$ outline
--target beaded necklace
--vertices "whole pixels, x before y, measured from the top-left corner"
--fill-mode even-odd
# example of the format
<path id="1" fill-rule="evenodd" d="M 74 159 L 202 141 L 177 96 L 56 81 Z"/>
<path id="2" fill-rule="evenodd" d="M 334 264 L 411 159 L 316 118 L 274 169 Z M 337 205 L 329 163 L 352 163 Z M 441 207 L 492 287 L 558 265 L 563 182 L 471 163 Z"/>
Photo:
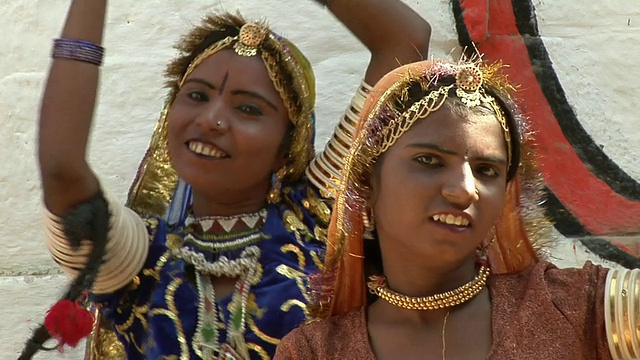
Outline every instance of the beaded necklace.
<path id="1" fill-rule="evenodd" d="M 258 212 L 225 217 L 213 216 L 197 218 L 188 215 L 182 230 L 183 236 L 176 235 L 168 240 L 174 256 L 193 266 L 196 271 L 196 285 L 199 296 L 198 313 L 198 322 L 193 340 L 193 350 L 205 360 L 219 359 L 232 360 L 249 359 L 248 349 L 244 338 L 247 303 L 251 286 L 256 285 L 260 278 L 260 270 L 259 261 L 261 253 L 257 243 L 269 237 L 260 231 L 266 220 L 267 210 L 263 209 Z M 220 345 L 218 325 L 221 318 L 211 277 L 222 277 L 237 278 L 229 307 L 230 317 L 226 322 L 227 341 Z"/>
<path id="2" fill-rule="evenodd" d="M 482 266 L 474 279 L 458 288 L 454 290 L 439 294 L 423 297 L 412 297 L 401 294 L 389 289 L 385 277 L 379 276 L 371 276 L 368 285 L 369 291 L 384 300 L 395 306 L 411 310 L 432 310 L 445 308 L 455 306 L 465 302 L 473 298 L 485 287 L 487 278 L 490 272 L 487 267 Z"/>

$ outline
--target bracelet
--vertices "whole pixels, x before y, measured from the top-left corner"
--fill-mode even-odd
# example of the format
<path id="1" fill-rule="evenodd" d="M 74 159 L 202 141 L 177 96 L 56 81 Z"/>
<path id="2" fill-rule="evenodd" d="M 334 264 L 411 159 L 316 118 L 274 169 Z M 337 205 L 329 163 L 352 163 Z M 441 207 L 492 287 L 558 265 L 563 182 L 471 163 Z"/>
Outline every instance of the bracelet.
<path id="1" fill-rule="evenodd" d="M 59 38 L 54 40 L 52 55 L 52 58 L 57 59 L 68 59 L 93 64 L 99 67 L 102 63 L 104 52 L 104 48 L 101 46 L 88 41 L 72 39 Z"/>

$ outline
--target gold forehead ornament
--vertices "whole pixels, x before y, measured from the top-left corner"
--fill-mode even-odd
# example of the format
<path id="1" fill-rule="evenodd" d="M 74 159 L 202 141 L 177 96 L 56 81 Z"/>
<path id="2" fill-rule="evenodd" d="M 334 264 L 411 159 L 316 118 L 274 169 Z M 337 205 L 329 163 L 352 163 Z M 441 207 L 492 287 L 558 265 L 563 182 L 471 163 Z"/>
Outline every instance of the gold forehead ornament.
<path id="1" fill-rule="evenodd" d="M 241 27 L 238 39 L 234 46 L 234 50 L 238 55 L 248 57 L 255 56 L 257 53 L 259 48 L 264 41 L 268 33 L 267 28 L 256 23 L 247 23 Z"/>
<path id="2" fill-rule="evenodd" d="M 473 64 L 461 66 L 456 73 L 456 94 L 466 106 L 473 107 L 477 106 L 481 103 L 485 103 L 493 100 L 482 93 L 480 90 L 483 83 L 483 77 L 482 72 L 479 67 Z"/>

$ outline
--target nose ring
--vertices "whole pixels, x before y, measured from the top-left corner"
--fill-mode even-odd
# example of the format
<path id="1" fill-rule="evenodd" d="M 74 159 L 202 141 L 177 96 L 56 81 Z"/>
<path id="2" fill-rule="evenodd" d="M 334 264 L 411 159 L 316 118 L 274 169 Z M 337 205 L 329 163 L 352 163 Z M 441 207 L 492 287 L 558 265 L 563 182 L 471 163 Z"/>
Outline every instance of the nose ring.
<path id="1" fill-rule="evenodd" d="M 217 127 L 221 127 L 222 125 L 221 121 L 217 121 L 216 124 Z"/>

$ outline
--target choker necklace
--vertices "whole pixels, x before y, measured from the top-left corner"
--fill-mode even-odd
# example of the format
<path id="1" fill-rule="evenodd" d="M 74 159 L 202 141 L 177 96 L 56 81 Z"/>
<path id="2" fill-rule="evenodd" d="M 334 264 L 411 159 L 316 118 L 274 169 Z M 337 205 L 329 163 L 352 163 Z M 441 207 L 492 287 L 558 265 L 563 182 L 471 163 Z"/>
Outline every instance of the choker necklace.
<path id="1" fill-rule="evenodd" d="M 198 232 L 205 233 L 215 233 L 222 234 L 235 233 L 252 230 L 260 229 L 266 220 L 267 214 L 267 209 L 262 209 L 253 213 L 242 214 L 231 216 L 216 216 L 194 217 L 193 215 L 189 215 L 185 222 L 186 226 L 193 228 Z"/>
<path id="2" fill-rule="evenodd" d="M 406 309 L 413 310 L 435 310 L 455 306 L 463 303 L 475 297 L 486 285 L 486 281 L 490 272 L 487 267 L 482 266 L 474 279 L 458 288 L 454 290 L 439 294 L 423 297 L 412 297 L 400 294 L 388 288 L 387 282 L 385 276 L 371 276 L 368 284 L 369 292 L 377 296 L 395 306 Z"/>

